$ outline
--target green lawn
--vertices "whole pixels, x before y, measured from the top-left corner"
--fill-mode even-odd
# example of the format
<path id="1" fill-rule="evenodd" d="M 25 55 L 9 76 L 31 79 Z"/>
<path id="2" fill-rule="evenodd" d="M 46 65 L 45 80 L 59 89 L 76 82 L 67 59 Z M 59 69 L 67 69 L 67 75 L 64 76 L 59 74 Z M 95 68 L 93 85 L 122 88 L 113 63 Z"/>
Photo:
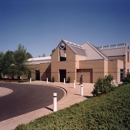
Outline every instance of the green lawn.
<path id="1" fill-rule="evenodd" d="M 103 97 L 90 98 L 78 104 L 76 104 L 68 108 L 64 109 L 52 114 L 45 116 L 44 116 L 33 121 L 28 124 L 22 124 L 15 128 L 15 130 L 130 130 L 130 84 L 128 84 L 117 88 L 113 91 Z"/>

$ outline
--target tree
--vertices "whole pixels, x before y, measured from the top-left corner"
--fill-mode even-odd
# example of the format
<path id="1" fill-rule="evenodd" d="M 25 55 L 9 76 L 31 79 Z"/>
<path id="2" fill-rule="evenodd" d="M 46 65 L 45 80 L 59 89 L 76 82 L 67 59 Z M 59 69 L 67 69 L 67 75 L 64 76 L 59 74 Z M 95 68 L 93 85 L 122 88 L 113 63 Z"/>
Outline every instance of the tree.
<path id="1" fill-rule="evenodd" d="M 27 62 L 28 56 L 30 55 L 26 55 L 30 53 L 27 53 L 25 47 L 20 44 L 18 45 L 18 49 L 14 51 L 14 57 L 15 63 L 14 61 L 15 67 L 15 68 L 17 76 L 27 75 L 30 70 L 30 68 Z"/>
<path id="2" fill-rule="evenodd" d="M 1 74 L 2 76 L 2 62 L 4 54 L 3 52 L 0 52 L 0 79 L 2 78 Z"/>
<path id="3" fill-rule="evenodd" d="M 92 92 L 92 94 L 97 96 L 102 94 L 106 94 L 114 89 L 115 85 L 114 87 L 114 84 L 112 84 L 113 78 L 113 76 L 109 74 L 110 75 L 107 75 L 103 78 L 98 78 L 97 82 L 95 83 L 94 88 Z"/>
<path id="4" fill-rule="evenodd" d="M 55 50 L 55 47 L 52 51 L 52 53 L 50 55 L 51 57 L 54 52 Z"/>
<path id="5" fill-rule="evenodd" d="M 128 72 L 124 78 L 123 81 L 124 85 L 126 83 L 130 83 L 130 73 Z"/>
<path id="6" fill-rule="evenodd" d="M 46 56 L 44 52 L 42 56 L 43 57 L 45 57 Z"/>
<path id="7" fill-rule="evenodd" d="M 1 62 L 2 63 L 1 66 L 1 72 L 3 75 L 7 75 L 8 77 L 9 79 L 9 77 L 14 75 L 15 74 L 14 63 L 14 57 L 11 51 L 7 51 L 3 56 Z"/>
<path id="8" fill-rule="evenodd" d="M 31 55 L 28 51 L 26 54 L 27 55 L 27 59 L 32 58 L 33 58 L 32 53 Z"/>

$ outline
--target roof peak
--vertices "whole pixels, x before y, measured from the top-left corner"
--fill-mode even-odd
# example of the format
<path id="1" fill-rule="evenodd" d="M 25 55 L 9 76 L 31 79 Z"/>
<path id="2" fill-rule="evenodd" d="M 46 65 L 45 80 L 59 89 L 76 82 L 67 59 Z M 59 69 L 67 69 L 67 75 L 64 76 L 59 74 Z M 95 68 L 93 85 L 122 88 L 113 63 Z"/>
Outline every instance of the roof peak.
<path id="1" fill-rule="evenodd" d="M 63 39 L 64 42 L 68 45 L 80 48 L 82 49 L 82 46 L 78 44 L 68 41 Z"/>

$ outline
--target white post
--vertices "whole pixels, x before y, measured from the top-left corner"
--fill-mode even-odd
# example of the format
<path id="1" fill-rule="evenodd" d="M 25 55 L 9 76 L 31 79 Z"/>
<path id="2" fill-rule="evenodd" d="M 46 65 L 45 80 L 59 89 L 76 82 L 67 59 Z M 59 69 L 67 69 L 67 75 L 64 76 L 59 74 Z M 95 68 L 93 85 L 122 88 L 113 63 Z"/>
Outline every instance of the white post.
<path id="1" fill-rule="evenodd" d="M 75 79 L 74 81 L 74 89 L 75 87 Z"/>
<path id="2" fill-rule="evenodd" d="M 65 83 L 65 77 L 64 79 L 64 85 Z"/>
<path id="3" fill-rule="evenodd" d="M 31 83 L 31 79 L 30 77 L 30 81 Z"/>
<path id="4" fill-rule="evenodd" d="M 48 84 L 48 77 L 46 80 Z"/>
<path id="5" fill-rule="evenodd" d="M 57 110 L 57 93 L 53 93 L 53 112 L 56 112 Z"/>
<path id="6" fill-rule="evenodd" d="M 81 91 L 81 96 L 83 96 L 83 84 L 81 84 L 81 86 L 80 90 L 81 88 L 80 93 Z"/>

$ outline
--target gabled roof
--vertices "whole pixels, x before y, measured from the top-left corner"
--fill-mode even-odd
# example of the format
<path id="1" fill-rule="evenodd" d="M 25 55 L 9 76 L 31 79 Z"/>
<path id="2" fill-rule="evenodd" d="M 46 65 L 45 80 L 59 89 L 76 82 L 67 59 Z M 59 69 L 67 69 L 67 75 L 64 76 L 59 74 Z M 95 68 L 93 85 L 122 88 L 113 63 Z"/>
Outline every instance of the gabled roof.
<path id="1" fill-rule="evenodd" d="M 126 43 L 120 43 L 122 44 L 117 44 L 109 45 L 98 47 L 98 48 L 100 51 L 101 52 L 105 55 L 109 57 L 112 56 L 122 56 L 126 54 L 126 50 L 128 49 L 128 44 Z"/>
<path id="2" fill-rule="evenodd" d="M 86 56 L 86 52 L 85 51 L 82 47 L 82 46 L 71 42 L 63 39 L 62 41 L 67 45 L 69 46 L 72 51 L 76 54 L 84 56 Z"/>
<path id="3" fill-rule="evenodd" d="M 47 57 L 42 57 L 30 58 L 27 60 L 29 64 L 35 64 L 46 63 L 50 63 L 51 61 L 51 56 L 45 56 Z"/>
<path id="4" fill-rule="evenodd" d="M 101 52 L 99 51 L 101 50 L 99 50 L 93 45 L 88 42 L 85 43 L 81 46 L 86 50 L 87 54 L 87 58 L 85 59 L 91 60 L 100 59 L 104 59 L 108 60 L 108 57 Z"/>

